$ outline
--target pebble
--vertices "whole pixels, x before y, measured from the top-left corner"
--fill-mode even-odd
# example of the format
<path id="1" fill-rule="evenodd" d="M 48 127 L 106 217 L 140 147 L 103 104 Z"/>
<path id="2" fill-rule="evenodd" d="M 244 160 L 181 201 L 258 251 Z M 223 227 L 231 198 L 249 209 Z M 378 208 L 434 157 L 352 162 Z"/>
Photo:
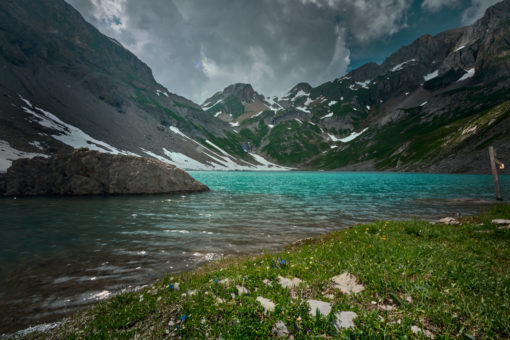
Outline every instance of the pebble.
<path id="1" fill-rule="evenodd" d="M 320 315 L 327 316 L 331 311 L 331 304 L 327 302 L 316 300 L 309 299 L 307 302 L 310 307 L 310 311 L 309 312 L 312 317 L 315 317 L 317 314 L 317 310 L 319 311 Z"/>
<path id="2" fill-rule="evenodd" d="M 451 217 L 450 217 L 444 217 L 439 220 L 440 223 L 448 225 L 457 225 L 461 223 L 456 219 Z"/>
<path id="3" fill-rule="evenodd" d="M 504 219 L 494 219 L 491 221 L 493 224 L 502 225 L 510 225 L 510 220 Z"/>
<path id="4" fill-rule="evenodd" d="M 250 291 L 246 288 L 242 286 L 237 285 L 236 287 L 238 291 L 238 295 L 241 295 L 250 293 Z"/>
<path id="5" fill-rule="evenodd" d="M 429 338 L 434 338 L 434 336 L 430 331 L 422 329 L 417 326 L 413 326 L 415 325 L 411 326 L 411 331 L 412 329 L 413 334 L 418 335 L 421 333 L 425 336 Z"/>
<path id="6" fill-rule="evenodd" d="M 339 332 L 341 329 L 355 327 L 354 322 L 353 322 L 358 316 L 355 312 L 347 311 L 341 311 L 343 312 L 339 312 L 335 313 L 335 319 L 334 326 Z"/>

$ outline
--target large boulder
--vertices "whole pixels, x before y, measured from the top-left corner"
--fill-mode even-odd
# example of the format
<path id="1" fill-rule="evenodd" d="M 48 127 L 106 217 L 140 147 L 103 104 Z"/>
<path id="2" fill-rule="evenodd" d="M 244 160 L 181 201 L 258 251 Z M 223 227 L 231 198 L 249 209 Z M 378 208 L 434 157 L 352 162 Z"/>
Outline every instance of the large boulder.
<path id="1" fill-rule="evenodd" d="M 208 187 L 192 178 L 189 174 L 174 166 L 157 160 L 135 156 L 115 155 L 91 151 L 77 150 L 70 154 L 55 155 L 49 158 L 37 157 L 30 159 L 16 159 L 5 174 L 0 174 L 0 195 L 7 196 L 69 195 L 146 194 L 167 194 L 209 191 Z"/>

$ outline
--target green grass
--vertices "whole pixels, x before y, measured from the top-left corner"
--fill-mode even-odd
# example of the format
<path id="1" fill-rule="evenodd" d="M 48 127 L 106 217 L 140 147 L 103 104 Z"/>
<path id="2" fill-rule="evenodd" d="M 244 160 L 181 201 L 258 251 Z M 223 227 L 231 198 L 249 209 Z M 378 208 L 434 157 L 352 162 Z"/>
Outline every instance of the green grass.
<path id="1" fill-rule="evenodd" d="M 461 225 L 449 226 L 416 220 L 406 221 L 378 221 L 302 241 L 288 247 L 280 253 L 225 260 L 210 263 L 191 272 L 163 279 L 143 291 L 119 295 L 99 304 L 87 311 L 77 314 L 58 330 L 43 336 L 55 338 L 159 338 L 170 337 L 193 338 L 268 338 L 275 323 L 281 319 L 295 338 L 320 338 L 414 337 L 410 326 L 417 326 L 432 333 L 438 338 L 461 337 L 466 338 L 510 338 L 510 229 L 500 229 L 490 221 L 494 218 L 510 218 L 510 205 L 497 205 L 485 215 L 463 219 Z M 330 278 L 345 272 L 352 273 L 365 288 L 363 292 L 355 295 L 347 295 L 331 288 Z M 358 314 L 354 328 L 338 331 L 333 327 L 334 313 L 340 311 L 352 311 Z M 333 310 L 328 316 L 310 317 L 305 300 L 311 298 L 330 302 Z M 293 293 L 277 284 L 278 275 L 286 277 L 299 277 L 303 282 Z M 256 299 L 257 295 L 270 299 L 276 304 L 275 312 L 265 312 Z M 251 293 L 239 296 L 235 285 L 244 285 Z M 180 290 L 171 289 L 168 283 L 180 282 Z M 394 306 L 395 310 L 387 311 L 381 309 L 382 304 Z M 230 285 L 225 285 L 217 280 L 230 279 Z M 264 278 L 273 281 L 271 286 L 263 284 Z M 195 295 L 186 294 L 189 290 L 197 290 Z M 280 264 L 279 258 L 287 261 L 285 265 Z M 325 294 L 334 294 L 330 301 Z"/>

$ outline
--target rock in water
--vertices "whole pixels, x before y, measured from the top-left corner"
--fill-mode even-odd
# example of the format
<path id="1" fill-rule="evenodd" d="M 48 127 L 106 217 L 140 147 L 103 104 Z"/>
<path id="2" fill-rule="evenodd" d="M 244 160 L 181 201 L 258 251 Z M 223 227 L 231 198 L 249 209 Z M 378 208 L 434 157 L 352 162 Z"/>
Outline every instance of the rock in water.
<path id="1" fill-rule="evenodd" d="M 32 159 L 19 159 L 15 161 L 5 174 L 0 175 L 0 195 L 7 196 L 69 195 L 145 194 L 167 194 L 191 192 L 202 192 L 210 190 L 207 186 L 197 181 L 184 171 L 172 165 L 157 160 L 141 157 L 122 155 L 115 155 L 91 151 L 77 150 L 70 154 L 55 155 L 49 158 L 36 157 Z"/>

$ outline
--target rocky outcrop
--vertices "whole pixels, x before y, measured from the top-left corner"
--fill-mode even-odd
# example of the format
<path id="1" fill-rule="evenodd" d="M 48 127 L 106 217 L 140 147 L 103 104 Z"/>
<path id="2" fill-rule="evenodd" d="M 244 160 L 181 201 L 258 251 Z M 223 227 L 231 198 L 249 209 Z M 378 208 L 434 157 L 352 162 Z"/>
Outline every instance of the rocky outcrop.
<path id="1" fill-rule="evenodd" d="M 50 158 L 36 157 L 32 159 L 19 159 L 15 161 L 5 174 L 0 175 L 0 195 L 7 196 L 71 195 L 168 194 L 190 192 L 202 192 L 210 190 L 207 186 L 197 181 L 184 171 L 172 165 L 152 159 L 132 156 L 107 154 L 94 151 L 79 151 L 68 154 L 56 155 Z"/>

